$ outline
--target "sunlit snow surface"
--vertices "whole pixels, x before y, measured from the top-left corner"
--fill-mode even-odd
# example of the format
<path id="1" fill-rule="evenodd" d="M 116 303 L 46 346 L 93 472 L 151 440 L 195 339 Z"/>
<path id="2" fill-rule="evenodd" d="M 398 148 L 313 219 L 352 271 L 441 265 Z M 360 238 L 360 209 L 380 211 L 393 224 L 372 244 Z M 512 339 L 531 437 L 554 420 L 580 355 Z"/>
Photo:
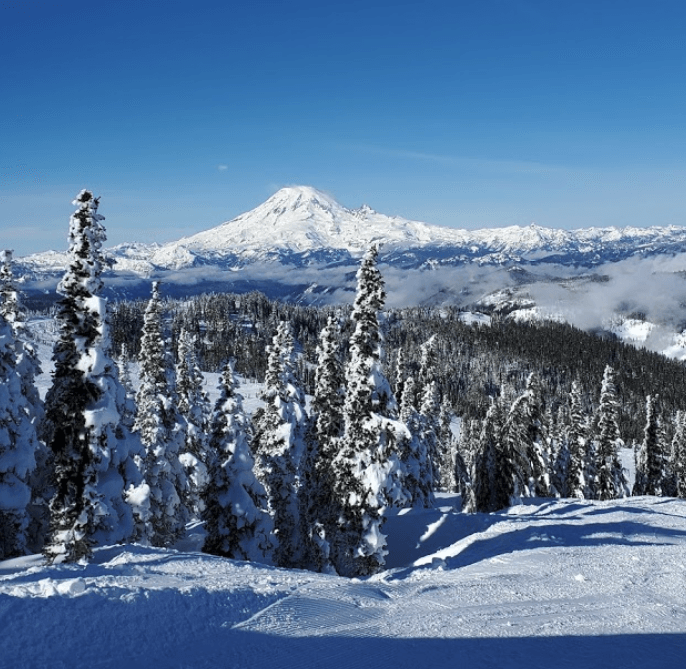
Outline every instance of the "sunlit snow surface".
<path id="1" fill-rule="evenodd" d="M 504 513 L 465 515 L 454 510 L 460 499 L 440 495 L 437 509 L 392 513 L 387 525 L 390 569 L 372 578 L 357 580 L 273 568 L 207 556 L 196 551 L 202 530 L 196 527 L 177 551 L 123 545 L 99 549 L 90 565 L 46 567 L 37 556 L 0 562 L 0 666 L 9 668 L 180 667 L 268 668 L 418 667 L 682 667 L 686 656 L 686 502 L 669 499 L 637 498 L 615 502 L 543 501 L 517 506 Z"/>

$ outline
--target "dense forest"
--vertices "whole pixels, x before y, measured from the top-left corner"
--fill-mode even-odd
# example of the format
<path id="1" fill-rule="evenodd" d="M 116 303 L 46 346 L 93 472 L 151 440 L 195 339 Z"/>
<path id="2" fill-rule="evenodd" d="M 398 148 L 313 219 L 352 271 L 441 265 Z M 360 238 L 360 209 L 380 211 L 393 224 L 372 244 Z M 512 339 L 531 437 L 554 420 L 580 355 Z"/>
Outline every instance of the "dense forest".
<path id="1" fill-rule="evenodd" d="M 521 393 L 531 373 L 539 377 L 545 406 L 554 414 L 565 405 L 574 380 L 580 383 L 585 410 L 592 411 L 598 404 L 602 377 L 607 364 L 614 368 L 619 407 L 618 425 L 627 445 L 643 439 L 646 395 L 659 396 L 659 411 L 668 420 L 686 405 L 686 364 L 623 342 L 611 334 L 592 334 L 565 323 L 538 321 L 523 323 L 499 315 L 484 319 L 455 308 L 418 307 L 385 312 L 380 320 L 385 352 L 382 368 L 389 379 L 396 379 L 399 353 L 406 362 L 405 374 L 414 375 L 418 371 L 421 346 L 435 335 L 435 376 L 441 397 L 446 399 L 457 416 L 483 420 L 493 397 Z M 268 299 L 259 291 L 244 294 L 216 293 L 181 300 L 169 298 L 163 301 L 172 345 L 182 330 L 196 334 L 199 362 L 203 371 L 218 372 L 227 359 L 234 359 L 237 373 L 252 380 L 263 381 L 267 363 L 267 349 L 280 321 L 290 322 L 298 354 L 297 374 L 307 394 L 313 393 L 319 335 L 330 314 L 342 321 L 341 354 L 347 356 L 346 323 L 351 307 L 319 307 L 295 305 Z M 119 301 L 112 308 L 112 338 L 119 355 L 123 347 L 136 359 L 147 301 Z"/>

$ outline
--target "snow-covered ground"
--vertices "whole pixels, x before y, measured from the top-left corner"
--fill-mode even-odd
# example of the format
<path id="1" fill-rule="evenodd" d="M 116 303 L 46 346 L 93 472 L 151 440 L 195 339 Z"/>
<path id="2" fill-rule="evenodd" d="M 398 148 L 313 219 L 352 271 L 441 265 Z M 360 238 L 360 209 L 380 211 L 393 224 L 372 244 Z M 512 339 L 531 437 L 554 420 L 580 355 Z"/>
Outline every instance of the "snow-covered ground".
<path id="1" fill-rule="evenodd" d="M 0 562 L 0 667 L 13 669 L 174 668 L 424 668 L 603 667 L 680 668 L 686 659 L 686 502 L 672 499 L 636 498 L 611 502 L 537 500 L 497 514 L 464 514 L 457 512 L 458 498 L 442 496 L 436 509 L 394 511 L 388 521 L 388 570 L 374 577 L 358 580 L 237 562 L 198 553 L 202 530 L 197 527 L 177 550 L 122 546 L 99 549 L 90 565 L 46 566 L 36 556 Z"/>
<path id="2" fill-rule="evenodd" d="M 626 342 L 639 343 L 645 342 L 655 327 L 654 323 L 628 318 L 617 319 L 611 323 L 609 329 L 621 339 Z"/>

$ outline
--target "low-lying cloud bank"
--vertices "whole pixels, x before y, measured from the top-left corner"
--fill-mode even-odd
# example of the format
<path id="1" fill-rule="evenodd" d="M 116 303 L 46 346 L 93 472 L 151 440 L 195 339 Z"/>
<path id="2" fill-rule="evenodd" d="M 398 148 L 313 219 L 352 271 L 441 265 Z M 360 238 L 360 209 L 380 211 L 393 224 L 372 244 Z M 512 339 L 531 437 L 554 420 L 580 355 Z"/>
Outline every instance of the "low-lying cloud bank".
<path id="1" fill-rule="evenodd" d="M 617 262 L 607 262 L 592 269 L 549 264 L 511 264 L 506 266 L 470 264 L 458 266 L 435 266 L 430 269 L 405 269 L 382 263 L 378 266 L 385 280 L 388 309 L 408 306 L 449 304 L 468 309 L 480 304 L 497 308 L 499 300 L 507 299 L 529 305 L 534 302 L 536 317 L 563 320 L 583 329 L 606 329 L 620 318 L 633 318 L 657 324 L 642 344 L 657 350 L 665 350 L 676 334 L 686 328 L 686 253 L 671 256 L 635 257 Z M 132 273 L 108 273 L 105 284 L 112 295 L 123 297 L 147 297 L 152 280 L 163 281 L 163 291 L 171 295 L 193 294 L 208 291 L 227 291 L 244 292 L 258 290 L 277 298 L 316 304 L 351 304 L 354 298 L 357 264 L 296 266 L 270 262 L 258 262 L 231 269 L 210 265 L 205 265 L 175 270 L 158 270 L 145 277 Z M 54 291 L 59 279 L 55 278 L 25 283 L 26 288 L 45 294 Z"/>

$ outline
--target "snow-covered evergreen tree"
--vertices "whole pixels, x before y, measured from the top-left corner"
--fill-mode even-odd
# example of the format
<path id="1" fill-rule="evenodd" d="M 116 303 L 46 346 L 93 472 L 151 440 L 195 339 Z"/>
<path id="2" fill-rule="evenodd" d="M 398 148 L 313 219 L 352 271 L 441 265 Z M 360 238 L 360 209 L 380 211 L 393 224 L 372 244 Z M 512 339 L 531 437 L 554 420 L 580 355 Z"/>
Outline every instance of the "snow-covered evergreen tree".
<path id="1" fill-rule="evenodd" d="M 649 495 L 662 496 L 665 479 L 665 461 L 660 422 L 656 407 L 656 398 L 649 395 L 646 398 L 646 422 L 643 441 L 635 447 L 635 462 L 636 470 L 634 487 L 632 491 L 632 495 Z"/>
<path id="2" fill-rule="evenodd" d="M 438 364 L 437 348 L 438 346 L 438 339 L 436 335 L 433 335 L 420 346 L 420 356 L 417 383 L 419 393 L 423 396 L 425 390 L 428 385 L 434 382 Z"/>
<path id="3" fill-rule="evenodd" d="M 420 439 L 423 443 L 431 474 L 432 491 L 438 489 L 441 483 L 441 463 L 444 447 L 440 440 L 440 404 L 437 384 L 434 379 L 425 383 L 421 395 L 421 401 L 419 409 L 420 421 Z"/>
<path id="4" fill-rule="evenodd" d="M 30 477 L 36 465 L 35 456 L 38 446 L 35 427 L 29 416 L 28 402 L 22 391 L 22 381 L 16 368 L 16 354 L 17 344 L 12 329 L 4 317 L 0 315 L 0 560 L 24 554 L 29 546 L 27 535 L 30 521 L 29 508 L 31 500 Z"/>
<path id="5" fill-rule="evenodd" d="M 306 452 L 302 463 L 301 508 L 302 531 L 307 544 L 306 566 L 315 571 L 324 571 L 329 567 L 330 539 L 335 533 L 337 520 L 337 506 L 332 495 L 334 484 L 333 463 L 343 431 L 344 376 L 340 355 L 340 326 L 335 316 L 330 316 L 321 332 L 317 355 L 318 359 L 316 371 L 314 393 L 312 401 L 310 423 L 306 443 Z"/>
<path id="6" fill-rule="evenodd" d="M 185 533 L 185 528 L 190 516 L 185 500 L 187 486 L 186 475 L 179 458 L 184 449 L 186 428 L 185 421 L 177 409 L 173 383 L 171 361 L 166 351 L 166 344 L 163 333 L 162 308 L 158 282 L 153 282 L 152 295 L 145 312 L 139 355 L 140 381 L 136 397 L 137 413 L 134 428 L 138 433 L 145 448 L 143 467 L 144 478 L 149 490 L 146 507 L 142 505 L 137 530 L 137 540 L 156 546 L 170 546 Z"/>
<path id="7" fill-rule="evenodd" d="M 454 439 L 454 488 L 461 496 L 463 509 L 467 509 L 474 506 L 474 502 L 472 496 L 472 481 L 471 476 L 473 460 L 473 452 L 477 447 L 473 445 L 474 439 L 473 434 L 475 430 L 474 426 L 474 422 L 468 419 L 462 419 L 461 423 L 459 439 Z"/>
<path id="8" fill-rule="evenodd" d="M 25 411 L 33 427 L 34 431 L 38 430 L 44 415 L 44 406 L 36 386 L 35 380 L 42 372 L 31 330 L 27 327 L 27 319 L 21 300 L 21 294 L 14 277 L 12 251 L 5 249 L 0 266 L 0 314 L 12 328 L 15 352 L 15 367 L 20 379 L 22 395 L 25 399 Z M 31 489 L 32 497 L 29 507 L 30 521 L 28 532 L 28 546 L 31 551 L 38 552 L 42 549 L 43 543 L 49 527 L 49 502 L 53 493 L 51 482 L 52 472 L 50 451 L 42 441 L 34 440 L 35 450 L 35 467 L 30 474 L 29 485 Z"/>
<path id="9" fill-rule="evenodd" d="M 440 489 L 449 492 L 455 491 L 456 487 L 455 471 L 457 452 L 457 442 L 452 435 L 451 426 L 453 415 L 452 408 L 446 394 L 441 402 L 438 421 L 439 436 L 439 443 L 441 444 L 440 483 Z"/>
<path id="10" fill-rule="evenodd" d="M 527 456 L 530 466 L 531 477 L 529 486 L 531 495 L 545 497 L 552 495 L 550 472 L 551 466 L 551 456 L 546 426 L 544 416 L 544 406 L 540 382 L 536 374 L 531 373 L 527 379 L 525 395 L 526 399 L 528 416 L 528 449 Z"/>
<path id="11" fill-rule="evenodd" d="M 397 350 L 396 359 L 394 381 L 393 387 L 394 395 L 398 400 L 403 397 L 404 382 L 408 376 L 406 354 L 405 349 L 400 345 Z"/>
<path id="12" fill-rule="evenodd" d="M 472 481 L 472 496 L 465 510 L 473 512 L 494 512 L 508 507 L 515 492 L 514 482 L 515 476 L 513 465 L 513 454 L 508 451 L 507 444 L 502 435 L 504 425 L 500 400 L 495 400 L 490 406 L 484 421 L 473 466 Z"/>
<path id="13" fill-rule="evenodd" d="M 653 399 L 653 410 L 655 414 L 656 432 L 655 439 L 646 439 L 647 478 L 646 487 L 646 495 L 663 496 L 668 494 L 667 490 L 670 488 L 670 479 L 668 450 L 664 424 L 659 413 L 659 396 L 655 395 Z"/>
<path id="14" fill-rule="evenodd" d="M 618 422 L 619 405 L 617 400 L 613 369 L 608 365 L 605 369 L 601 390 L 600 402 L 598 410 L 598 430 L 596 438 L 597 486 L 598 499 L 605 500 L 627 496 L 627 482 L 619 458 L 619 449 L 623 443 L 620 437 Z"/>
<path id="15" fill-rule="evenodd" d="M 663 447 L 664 465 L 664 476 L 662 490 L 662 495 L 669 497 L 677 497 L 677 482 L 675 468 L 674 438 L 677 427 L 677 417 L 680 412 L 678 411 L 670 425 L 669 421 L 665 420 L 660 420 L 660 439 Z M 667 428 L 671 428 L 668 435 Z"/>
<path id="16" fill-rule="evenodd" d="M 294 345 L 289 322 L 281 322 L 269 350 L 265 387 L 261 397 L 266 405 L 254 415 L 255 432 L 253 442 L 253 449 L 258 459 L 258 475 L 267 490 L 270 512 L 273 518 L 277 545 L 274 551 L 274 563 L 283 567 L 301 567 L 305 558 L 299 498 L 301 460 L 303 456 L 307 422 L 304 394 L 294 375 Z"/>
<path id="17" fill-rule="evenodd" d="M 479 450 L 478 444 L 481 431 L 481 426 L 478 421 L 470 419 L 462 419 L 461 428 L 459 438 L 459 451 L 462 456 L 469 472 L 472 470 L 477 451 Z"/>
<path id="18" fill-rule="evenodd" d="M 125 502 L 125 490 L 140 485 L 140 474 L 134 464 L 131 449 L 134 442 L 129 439 L 121 420 L 125 392 L 118 379 L 118 372 L 111 357 L 106 300 L 99 296 L 103 286 L 101 278 L 104 261 L 101 248 L 105 235 L 101 217 L 97 212 L 98 200 L 85 189 L 76 198 L 77 210 L 70 219 L 69 242 L 70 265 L 57 290 L 62 296 L 56 315 L 60 336 L 54 347 L 53 358 L 55 365 L 52 385 L 47 394 L 42 432 L 54 458 L 55 493 L 50 503 L 51 515 L 50 537 L 43 550 L 49 561 L 56 562 L 72 562 L 88 558 L 94 545 L 128 540 L 133 532 L 132 508 Z"/>
<path id="19" fill-rule="evenodd" d="M 416 387 L 413 377 L 409 377 L 404 381 L 401 402 L 400 420 L 407 426 L 409 437 L 401 441 L 400 459 L 402 464 L 403 482 L 406 497 L 409 505 L 427 507 L 432 506 L 434 500 L 433 491 L 433 470 L 429 450 L 429 441 L 425 438 L 426 424 L 424 417 L 419 414 L 415 405 Z"/>
<path id="20" fill-rule="evenodd" d="M 567 497 L 566 490 L 566 481 L 570 458 L 567 437 L 567 428 L 568 422 L 567 409 L 564 405 L 557 408 L 556 416 L 552 415 L 552 407 L 548 404 L 546 419 L 546 424 L 548 428 L 548 438 L 550 457 L 550 473 L 551 489 L 556 496 Z"/>
<path id="21" fill-rule="evenodd" d="M 178 339 L 176 374 L 176 387 L 177 409 L 186 422 L 185 446 L 179 458 L 186 473 L 187 485 L 186 498 L 189 509 L 197 515 L 201 514 L 203 506 L 202 497 L 203 491 L 208 482 L 207 419 L 209 399 L 203 389 L 204 378 L 198 364 L 195 338 L 185 329 L 181 329 Z"/>
<path id="22" fill-rule="evenodd" d="M 503 452 L 511 461 L 513 477 L 513 493 L 514 497 L 549 496 L 551 488 L 550 469 L 550 457 L 547 437 L 542 427 L 543 423 L 539 388 L 534 376 L 530 375 L 527 382 L 527 387 L 524 393 L 514 399 L 502 429 Z"/>
<path id="23" fill-rule="evenodd" d="M 441 441 L 440 413 L 441 409 L 439 392 L 436 380 L 438 360 L 437 355 L 438 338 L 433 334 L 420 348 L 420 358 L 417 379 L 417 404 L 422 420 L 421 439 L 425 441 L 432 472 L 433 488 L 438 489 L 441 484 L 441 465 L 444 455 L 444 449 L 449 449 L 449 443 L 444 445 Z"/>
<path id="24" fill-rule="evenodd" d="M 569 398 L 570 405 L 569 412 L 569 423 L 566 433 L 566 441 L 568 446 L 569 460 L 566 474 L 563 494 L 568 497 L 577 498 L 583 498 L 585 494 L 586 483 L 585 476 L 586 448 L 586 439 L 585 423 L 582 404 L 581 390 L 578 382 L 573 381 Z"/>
<path id="25" fill-rule="evenodd" d="M 584 468 L 584 479 L 585 483 L 584 494 L 584 498 L 589 499 L 599 499 L 599 483 L 597 447 L 597 443 L 594 438 L 589 438 L 586 444 L 586 458 Z M 590 417 L 587 426 L 588 434 L 592 434 L 591 420 Z"/>
<path id="26" fill-rule="evenodd" d="M 501 430 L 501 458 L 509 458 L 513 479 L 512 497 L 527 497 L 535 495 L 537 474 L 544 470 L 536 446 L 531 440 L 530 426 L 531 422 L 530 406 L 528 394 L 524 393 L 516 398 L 512 404 Z"/>
<path id="27" fill-rule="evenodd" d="M 408 426 L 413 417 L 418 423 L 418 412 L 416 406 L 416 384 L 414 378 L 411 376 L 403 380 L 402 384 L 403 392 L 400 398 L 400 419 Z"/>
<path id="28" fill-rule="evenodd" d="M 375 573 L 384 563 L 386 541 L 382 531 L 384 520 L 383 511 L 389 501 L 402 502 L 400 465 L 396 452 L 399 437 L 407 434 L 406 428 L 392 416 L 397 407 L 390 386 L 381 369 L 381 338 L 379 317 L 385 298 L 382 278 L 376 266 L 378 250 L 373 247 L 364 257 L 357 274 L 357 293 L 352 314 L 353 332 L 350 342 L 348 363 L 346 367 L 346 399 L 344 407 L 345 435 L 341 442 L 341 448 L 334 462 L 335 476 L 334 492 L 340 507 L 337 533 L 331 544 L 332 561 L 337 572 L 348 577 Z"/>
<path id="29" fill-rule="evenodd" d="M 117 367 L 119 371 L 119 380 L 125 391 L 126 400 L 122 414 L 122 423 L 129 431 L 133 431 L 133 427 L 135 422 L 136 407 L 135 400 L 135 393 L 131 376 L 131 362 L 127 346 L 124 342 L 122 346 L 120 355 L 117 361 Z"/>
<path id="30" fill-rule="evenodd" d="M 236 391 L 237 385 L 232 363 L 228 363 L 223 371 L 219 386 L 220 394 L 212 414 L 209 445 L 209 477 L 208 484 L 203 492 L 204 506 L 202 515 L 207 533 L 203 548 L 203 552 L 241 560 L 268 561 L 272 549 L 271 536 L 273 525 L 267 510 L 267 493 L 254 474 L 254 461 L 249 445 L 251 427 L 242 405 L 242 396 Z"/>
<path id="31" fill-rule="evenodd" d="M 42 371 L 31 332 L 27 325 L 26 315 L 21 300 L 20 292 L 14 279 L 12 251 L 5 249 L 0 267 L 0 313 L 11 326 L 16 343 L 16 368 L 21 378 L 22 388 L 22 393 L 26 399 L 26 410 L 30 418 L 37 424 L 41 421 L 44 413 L 44 407 L 34 380 L 40 375 Z"/>
<path id="32" fill-rule="evenodd" d="M 532 442 L 541 442 L 544 440 L 545 428 L 545 409 L 540 381 L 538 377 L 535 373 L 530 373 L 527 378 L 525 392 L 527 396 L 527 400 L 530 418 L 529 427 L 530 438 Z"/>
<path id="33" fill-rule="evenodd" d="M 647 480 L 647 461 L 646 450 L 647 442 L 655 440 L 657 429 L 655 423 L 655 417 L 652 406 L 652 399 L 649 394 L 646 398 L 646 424 L 644 430 L 644 438 L 642 441 L 633 443 L 635 472 L 634 483 L 632 490 L 632 496 L 641 496 L 646 494 Z"/>
<path id="34" fill-rule="evenodd" d="M 679 411 L 676 416 L 674 433 L 672 441 L 672 445 L 671 468 L 674 479 L 674 484 L 676 496 L 686 500 L 686 413 Z"/>

